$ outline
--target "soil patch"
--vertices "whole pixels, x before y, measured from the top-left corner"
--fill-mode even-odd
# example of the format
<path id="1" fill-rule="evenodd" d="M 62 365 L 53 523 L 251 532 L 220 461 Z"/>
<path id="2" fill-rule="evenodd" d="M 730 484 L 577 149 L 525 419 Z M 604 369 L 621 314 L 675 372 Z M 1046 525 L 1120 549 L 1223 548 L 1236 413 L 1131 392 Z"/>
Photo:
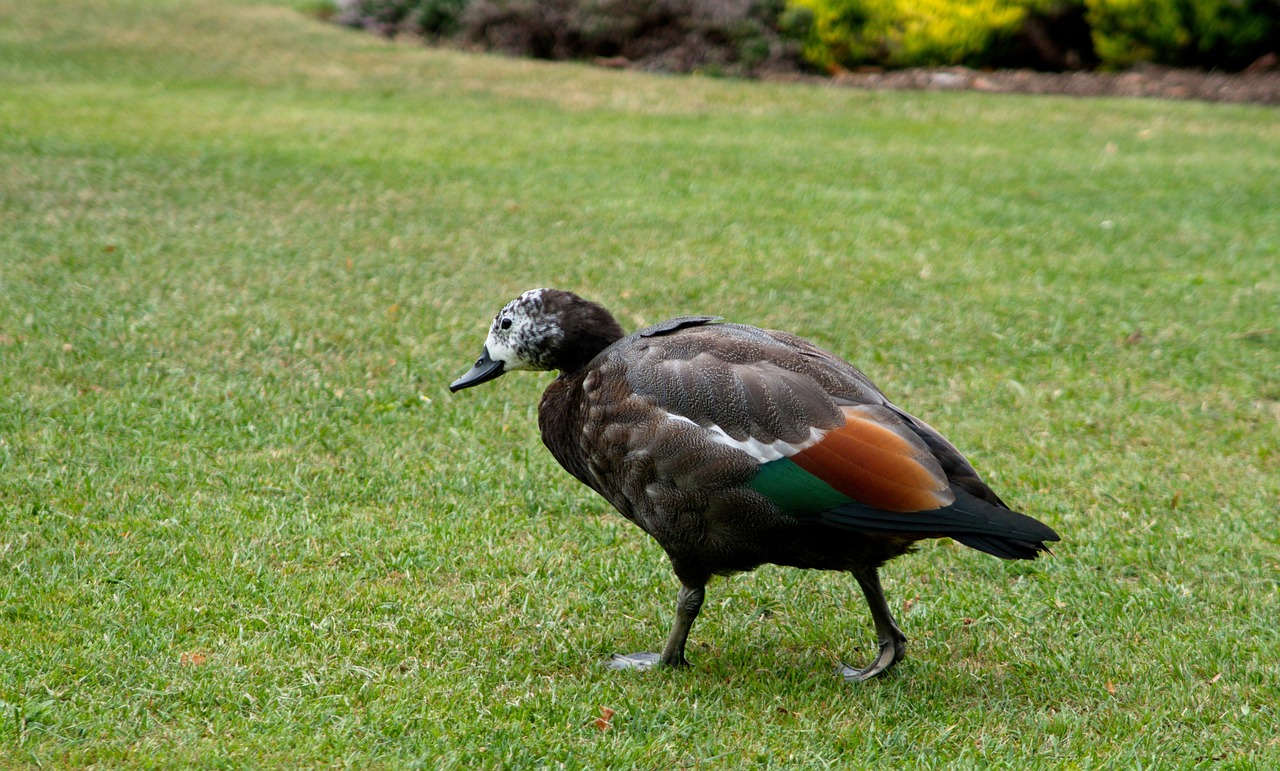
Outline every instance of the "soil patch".
<path id="1" fill-rule="evenodd" d="M 959 67 L 850 72 L 841 73 L 829 78 L 775 74 L 771 79 L 825 82 L 840 86 L 869 89 L 902 89 L 939 91 L 968 90 L 1001 93 L 1045 94 L 1084 97 L 1144 97 L 1280 105 L 1280 61 L 1260 61 L 1245 72 L 1228 74 L 1145 65 L 1120 73 L 1088 72 L 1047 73 L 1029 70 L 1004 70 L 982 71 Z"/>

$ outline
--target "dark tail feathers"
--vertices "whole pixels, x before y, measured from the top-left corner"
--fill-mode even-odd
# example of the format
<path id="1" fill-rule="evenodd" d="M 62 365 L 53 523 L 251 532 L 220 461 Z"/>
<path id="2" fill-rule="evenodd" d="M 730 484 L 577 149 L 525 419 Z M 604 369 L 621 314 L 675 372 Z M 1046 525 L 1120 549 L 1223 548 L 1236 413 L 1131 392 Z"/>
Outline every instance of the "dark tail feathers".
<path id="1" fill-rule="evenodd" d="M 1053 529 L 1033 518 L 975 497 L 961 489 L 952 487 L 956 502 L 944 508 L 922 512 L 889 512 L 855 503 L 845 504 L 820 514 L 822 521 L 840 528 L 860 531 L 913 534 L 929 537 L 950 537 L 967 546 L 1004 559 L 1033 559 L 1041 552 L 1048 552 L 1045 542 L 1061 540 Z"/>

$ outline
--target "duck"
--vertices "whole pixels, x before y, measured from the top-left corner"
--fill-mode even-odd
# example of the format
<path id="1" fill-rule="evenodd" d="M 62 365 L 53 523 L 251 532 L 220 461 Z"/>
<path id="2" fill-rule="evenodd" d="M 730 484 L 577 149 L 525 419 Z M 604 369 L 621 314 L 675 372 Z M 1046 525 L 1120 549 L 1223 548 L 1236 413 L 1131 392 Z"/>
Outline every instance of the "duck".
<path id="1" fill-rule="evenodd" d="M 764 564 L 851 573 L 866 600 L 879 646 L 872 662 L 859 668 L 841 662 L 837 671 L 849 682 L 862 682 L 883 674 L 903 658 L 907 640 L 891 613 L 878 570 L 925 539 L 945 538 L 1005 560 L 1033 560 L 1060 538 L 1050 526 L 1010 508 L 982 479 L 964 455 L 936 429 L 891 403 L 869 378 L 847 361 L 793 334 L 722 321 L 721 317 L 700 315 L 675 317 L 627 334 L 606 307 L 568 291 L 539 287 L 522 293 L 497 312 L 475 365 L 448 386 L 454 393 L 520 370 L 559 372 L 541 397 L 537 416 L 542 441 L 559 464 L 662 546 L 678 581 L 674 623 L 661 652 L 614 654 L 607 664 L 616 670 L 687 666 L 686 645 L 712 577 L 750 571 Z"/>

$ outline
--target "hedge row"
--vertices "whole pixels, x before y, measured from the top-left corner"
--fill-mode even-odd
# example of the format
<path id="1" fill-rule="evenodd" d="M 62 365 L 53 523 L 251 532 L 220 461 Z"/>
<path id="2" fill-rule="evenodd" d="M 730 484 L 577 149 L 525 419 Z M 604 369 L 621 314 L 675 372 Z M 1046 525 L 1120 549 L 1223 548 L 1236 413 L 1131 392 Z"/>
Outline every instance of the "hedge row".
<path id="1" fill-rule="evenodd" d="M 1038 69 L 1123 68 L 1141 61 L 1176 66 L 1238 70 L 1280 47 L 1280 0 L 338 0 L 338 21 L 391 35 L 407 32 L 518 55 L 556 59 L 616 59 L 647 69 L 748 74 L 778 70 L 956 65 L 1033 67 Z"/>
<path id="2" fill-rule="evenodd" d="M 588 59 L 625 61 L 630 66 L 663 71 L 702 71 L 732 75 L 801 69 L 801 37 L 806 30 L 786 32 L 786 0 L 338 0 L 338 21 L 391 35 L 406 32 L 517 55 L 549 59 Z"/>
<path id="3" fill-rule="evenodd" d="M 1240 69 L 1280 47 L 1280 0 L 791 0 L 814 15 L 805 49 L 806 58 L 819 65 L 848 67 L 863 65 L 904 66 L 963 64 L 974 66 L 1026 65 L 1050 69 L 1071 69 L 1098 66 L 1114 70 L 1142 62 L 1187 67 Z"/>

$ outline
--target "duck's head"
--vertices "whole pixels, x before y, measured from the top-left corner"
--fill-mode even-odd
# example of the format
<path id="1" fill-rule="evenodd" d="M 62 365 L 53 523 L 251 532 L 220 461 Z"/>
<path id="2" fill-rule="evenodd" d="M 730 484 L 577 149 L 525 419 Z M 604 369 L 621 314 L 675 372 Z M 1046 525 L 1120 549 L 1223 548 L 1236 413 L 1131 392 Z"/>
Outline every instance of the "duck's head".
<path id="1" fill-rule="evenodd" d="M 555 289 L 541 288 L 527 291 L 505 305 L 493 321 L 480 356 L 471 369 L 449 386 L 453 392 L 492 380 L 509 371 L 520 370 L 560 370 L 563 374 L 576 371 L 625 334 L 606 308 L 570 292 Z"/>

